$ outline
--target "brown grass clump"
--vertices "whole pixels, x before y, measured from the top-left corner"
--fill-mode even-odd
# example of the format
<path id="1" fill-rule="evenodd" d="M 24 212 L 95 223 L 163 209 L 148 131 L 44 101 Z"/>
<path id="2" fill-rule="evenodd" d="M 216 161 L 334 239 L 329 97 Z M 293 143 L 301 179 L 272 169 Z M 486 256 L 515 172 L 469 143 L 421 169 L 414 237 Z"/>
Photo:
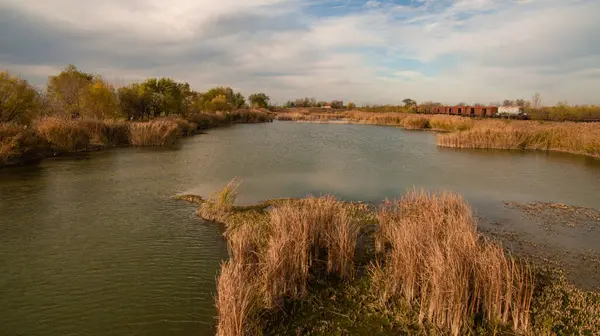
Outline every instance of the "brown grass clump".
<path id="1" fill-rule="evenodd" d="M 469 206 L 456 194 L 429 194 L 414 191 L 408 193 L 400 200 L 383 204 L 378 211 L 380 226 L 376 239 L 378 251 L 385 252 L 384 262 L 372 267 L 373 280 L 377 287 L 382 303 L 407 302 L 418 309 L 418 320 L 420 324 L 426 320 L 442 328 L 447 328 L 455 336 L 468 327 L 472 317 L 481 314 L 491 323 L 511 324 L 514 330 L 527 330 L 529 323 L 529 311 L 533 289 L 533 278 L 527 265 L 522 265 L 505 256 L 502 248 L 479 237 Z"/>
<path id="2" fill-rule="evenodd" d="M 328 273 L 337 273 L 343 278 L 352 278 L 354 269 L 354 251 L 356 246 L 357 232 L 356 226 L 340 202 L 330 196 L 319 198 L 310 197 L 297 203 L 288 201 L 270 211 L 270 234 L 264 254 L 262 266 L 264 298 L 267 307 L 276 307 L 281 305 L 284 298 L 300 299 L 306 295 L 309 270 L 325 250 L 327 254 L 326 259 Z"/>
<path id="3" fill-rule="evenodd" d="M 402 124 L 404 128 L 409 129 L 425 129 L 430 128 L 430 123 L 428 118 L 421 116 L 408 116 L 402 120 Z"/>
<path id="4" fill-rule="evenodd" d="M 233 210 L 235 201 L 238 195 L 237 190 L 243 181 L 234 178 L 217 194 L 212 196 L 208 201 L 203 203 L 198 210 L 197 214 L 201 217 L 209 221 L 222 222 L 229 214 Z"/>
<path id="5" fill-rule="evenodd" d="M 470 129 L 473 127 L 475 122 L 472 119 L 458 116 L 442 115 L 433 115 L 429 117 L 429 121 L 430 125 L 433 130 L 442 131 L 447 131 L 451 132 L 456 131 L 462 131 Z"/>
<path id="6" fill-rule="evenodd" d="M 50 143 L 53 149 L 57 151 L 65 151 L 72 152 L 86 150 L 89 146 L 91 142 L 90 132 L 82 123 L 74 120 L 68 120 L 56 118 L 42 118 L 35 123 L 35 129 L 37 134 L 43 139 Z"/>
<path id="7" fill-rule="evenodd" d="M 84 119 L 82 120 L 75 120 L 75 122 L 79 124 L 79 126 L 85 130 L 88 135 L 90 139 L 90 145 L 107 145 L 107 139 L 106 137 L 107 133 L 107 126 L 103 121 L 94 119 Z"/>
<path id="8" fill-rule="evenodd" d="M 124 121 L 120 120 L 112 120 L 104 120 L 105 130 L 105 144 L 109 146 L 125 146 L 130 144 L 130 129 L 128 123 Z"/>
<path id="9" fill-rule="evenodd" d="M 274 119 L 270 114 L 262 111 L 254 110 L 238 110 L 227 113 L 227 115 L 229 120 L 233 123 L 259 123 L 270 122 Z"/>
<path id="10" fill-rule="evenodd" d="M 219 114 L 197 113 L 188 117 L 188 120 L 193 123 L 196 124 L 198 129 L 205 129 L 219 126 L 227 123 L 225 115 Z"/>
<path id="11" fill-rule="evenodd" d="M 518 122 L 477 127 L 469 131 L 438 136 L 438 145 L 444 147 L 490 149 L 507 149 L 556 151 L 587 155 L 594 157 L 600 157 L 600 123 L 588 123 L 584 124 L 567 122 L 560 123 Z"/>
<path id="12" fill-rule="evenodd" d="M 245 265 L 234 260 L 230 260 L 223 263 L 221 267 L 221 273 L 218 279 L 216 303 L 218 320 L 217 325 L 217 335 L 222 336 L 236 336 L 256 334 L 255 330 L 258 326 L 257 310 L 258 306 L 256 279 L 254 272 Z"/>
<path id="13" fill-rule="evenodd" d="M 172 145 L 176 143 L 180 137 L 180 130 L 178 124 L 171 120 L 166 120 L 158 120 L 146 122 L 134 122 L 129 124 L 130 130 L 130 141 L 133 146 L 161 146 Z"/>

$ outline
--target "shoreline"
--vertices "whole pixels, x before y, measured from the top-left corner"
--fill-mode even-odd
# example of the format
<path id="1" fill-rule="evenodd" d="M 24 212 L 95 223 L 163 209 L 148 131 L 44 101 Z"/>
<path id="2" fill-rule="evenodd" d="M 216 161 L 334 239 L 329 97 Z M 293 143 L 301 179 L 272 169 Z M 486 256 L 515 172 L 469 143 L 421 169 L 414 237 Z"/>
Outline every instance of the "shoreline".
<path id="1" fill-rule="evenodd" d="M 379 212 L 384 203 L 379 206 L 357 202 L 333 202 L 335 209 L 348 209 L 350 218 L 357 219 L 360 232 L 357 237 L 354 259 L 356 276 L 347 279 L 343 276 L 330 274 L 317 264 L 312 266 L 306 285 L 307 292 L 299 297 L 287 297 L 282 305 L 250 312 L 243 324 L 250 329 L 234 333 L 223 332 L 224 324 L 231 316 L 223 314 L 236 306 L 221 300 L 245 294 L 243 282 L 247 281 L 241 274 L 233 273 L 237 261 L 251 256 L 240 257 L 241 251 L 258 249 L 256 253 L 262 254 L 270 235 L 269 222 L 273 212 L 286 206 L 291 211 L 297 211 L 311 202 L 322 202 L 323 198 L 301 199 L 266 200 L 253 205 L 220 207 L 212 201 L 193 195 L 180 195 L 172 197 L 200 205 L 197 215 L 207 221 L 225 224 L 225 237 L 229 246 L 229 261 L 224 263 L 218 286 L 217 305 L 219 313 L 219 335 L 248 335 L 253 334 L 250 330 L 284 334 L 298 332 L 335 333 L 367 335 L 377 330 L 383 335 L 401 332 L 428 334 L 427 330 L 451 331 L 431 320 L 419 321 L 418 306 L 410 308 L 410 302 L 382 306 L 378 297 L 378 280 L 372 277 L 372 263 L 384 262 L 370 237 L 378 232 Z M 600 286 L 592 291 L 584 291 L 567 281 L 563 272 L 549 264 L 516 252 L 510 247 L 504 251 L 509 256 L 515 253 L 519 261 L 530 265 L 535 275 L 535 288 L 530 312 L 531 324 L 524 329 L 538 333 L 554 330 L 586 331 L 599 332 L 589 317 L 600 311 Z M 514 335 L 509 324 L 487 321 L 483 319 L 473 325 L 463 325 L 462 332 L 469 330 L 476 335 L 484 335 L 493 330 L 500 335 Z M 238 287 L 225 289 L 222 281 L 230 281 L 231 276 L 237 277 Z M 564 303 L 565 312 L 552 311 L 557 301 Z M 503 238 L 478 229 L 479 233 L 491 237 L 492 242 Z M 443 220 L 437 215 L 429 214 L 427 208 L 420 214 Z M 435 207 L 436 202 L 434 197 L 425 203 Z M 246 241 L 247 247 L 238 246 L 240 238 Z M 247 270 L 259 278 L 261 273 L 255 274 L 256 270 Z M 254 313 L 262 317 L 254 321 Z M 226 192 L 230 193 L 236 189 L 229 188 Z M 519 329 L 518 334 L 526 331 Z M 425 222 L 418 221 L 418 226 Z"/>
<path id="2" fill-rule="evenodd" d="M 25 126 L 16 124 L 0 124 L 7 134 L 0 144 L 3 151 L 0 163 L 0 169 L 25 166 L 38 164 L 45 159 L 73 154 L 95 152 L 117 148 L 144 147 L 167 147 L 174 146 L 183 138 L 203 134 L 206 130 L 230 126 L 236 124 L 248 124 L 272 122 L 272 117 L 265 113 L 252 111 L 236 111 L 226 115 L 214 114 L 201 114 L 192 116 L 189 120 L 175 117 L 153 119 L 145 121 L 85 120 L 66 120 L 54 118 L 44 119 L 38 121 L 43 127 L 53 122 L 59 125 L 50 125 L 44 134 L 36 125 L 29 128 Z M 244 114 L 245 120 L 234 120 Z"/>
<path id="3" fill-rule="evenodd" d="M 319 123 L 393 126 L 411 130 L 423 130 L 437 132 L 437 146 L 441 147 L 461 149 L 491 149 L 524 151 L 557 152 L 584 156 L 600 160 L 600 123 L 596 122 L 581 123 L 567 122 L 546 122 L 523 120 L 513 120 L 496 118 L 486 119 L 474 119 L 466 117 L 437 114 L 430 115 L 422 114 L 396 113 L 371 113 L 350 111 L 337 114 L 329 113 L 309 114 L 282 112 L 274 118 L 279 121 L 291 121 L 301 123 Z"/>

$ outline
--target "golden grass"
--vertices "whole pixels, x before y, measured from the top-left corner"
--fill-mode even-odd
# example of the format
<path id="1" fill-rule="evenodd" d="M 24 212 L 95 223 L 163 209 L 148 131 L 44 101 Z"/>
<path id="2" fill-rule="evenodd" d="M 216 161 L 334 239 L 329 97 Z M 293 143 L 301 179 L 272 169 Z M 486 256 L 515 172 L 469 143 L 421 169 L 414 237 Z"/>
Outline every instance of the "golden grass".
<path id="1" fill-rule="evenodd" d="M 135 146 L 163 146 L 172 145 L 176 143 L 180 137 L 180 129 L 176 121 L 171 120 L 162 119 L 163 120 L 158 120 L 146 122 L 134 122 L 129 124 L 130 130 L 130 143 Z"/>
<path id="2" fill-rule="evenodd" d="M 428 118 L 421 116 L 406 116 L 402 121 L 402 126 L 407 129 L 414 129 L 412 130 L 421 129 L 425 129 L 430 128 L 430 123 Z"/>
<path id="3" fill-rule="evenodd" d="M 443 147 L 489 149 L 508 149 L 558 151 L 586 155 L 594 157 L 600 157 L 600 123 L 575 123 L 571 122 L 555 123 L 543 123 L 531 121 L 516 121 L 505 123 L 497 121 L 493 123 L 483 123 L 468 131 L 438 136 L 438 145 Z"/>
<path id="4" fill-rule="evenodd" d="M 262 260 L 263 288 L 265 304 L 268 308 L 281 306 L 284 298 L 301 299 L 307 294 L 307 284 L 310 269 L 323 252 L 326 251 L 327 273 L 335 273 L 344 278 L 351 278 L 354 274 L 354 253 L 358 231 L 355 224 L 340 202 L 332 196 L 318 198 L 311 197 L 295 202 L 291 201 L 285 202 L 271 210 L 270 215 L 269 237 Z"/>
<path id="5" fill-rule="evenodd" d="M 199 216 L 209 221 L 222 222 L 229 214 L 233 210 L 235 201 L 238 195 L 237 190 L 243 181 L 234 178 L 217 194 L 210 197 L 208 201 L 201 204 L 201 205 L 197 212 Z"/>
<path id="6" fill-rule="evenodd" d="M 506 256 L 501 246 L 482 238 L 477 232 L 470 208 L 459 196 L 450 193 L 434 194 L 414 191 L 406 194 L 401 200 L 382 204 L 377 213 L 379 223 L 375 239 L 376 247 L 383 259 L 369 266 L 373 287 L 382 307 L 401 306 L 407 301 L 419 324 L 430 323 L 456 336 L 470 330 L 476 316 L 481 316 L 491 325 L 509 327 L 518 332 L 525 332 L 529 329 L 534 277 L 528 266 Z M 267 222 L 248 220 L 227 232 L 230 261 L 224 264 L 218 282 L 218 335 L 253 335 L 260 324 L 260 311 L 281 309 L 285 300 L 301 300 L 306 298 L 310 290 L 309 279 L 322 271 L 350 281 L 356 274 L 355 256 L 359 225 L 345 204 L 330 196 L 317 198 L 311 197 L 299 200 L 285 200 L 277 203 L 267 212 Z M 232 211 L 230 207 L 224 207 L 225 211 Z"/>
<path id="7" fill-rule="evenodd" d="M 461 131 L 470 129 L 474 126 L 475 122 L 474 120 L 469 118 L 457 116 L 445 115 L 432 115 L 428 116 L 431 129 L 439 131 L 447 131 L 451 132 L 456 131 Z M 478 119 L 477 122 L 481 122 Z"/>
<path id="8" fill-rule="evenodd" d="M 269 210 L 264 223 L 248 221 L 226 231 L 230 261 L 223 264 L 217 287 L 218 292 L 216 300 L 218 314 L 217 335 L 247 335 L 256 333 L 256 329 L 260 324 L 260 310 L 281 308 L 285 299 L 303 299 L 308 292 L 308 282 L 310 273 L 319 271 L 321 265 L 328 274 L 336 274 L 343 279 L 351 279 L 354 275 L 354 255 L 358 231 L 356 224 L 342 203 L 333 197 L 328 196 L 319 198 L 311 197 L 301 200 L 283 200 L 273 203 L 273 208 Z M 239 182 L 234 179 L 216 196 L 214 201 L 202 203 L 199 211 L 199 215 L 225 218 L 235 211 L 233 204 Z M 212 204 L 210 208 L 204 208 L 204 204 Z M 226 215 L 214 215 L 217 211 Z"/>
<path id="9" fill-rule="evenodd" d="M 480 237 L 468 205 L 457 195 L 448 193 L 434 194 L 412 191 L 398 201 L 384 203 L 378 211 L 380 227 L 376 239 L 377 249 L 385 254 L 384 261 L 372 267 L 371 272 L 382 304 L 406 302 L 418 310 L 418 323 L 427 321 L 458 335 L 468 328 L 474 316 L 482 313 L 489 323 L 511 324 L 514 331 L 526 331 L 529 324 L 529 310 L 533 293 L 533 276 L 528 266 L 518 263 L 510 257 L 506 257 L 501 247 Z"/>
<path id="10" fill-rule="evenodd" d="M 216 303 L 218 320 L 217 325 L 217 335 L 224 336 L 252 335 L 258 326 L 258 319 L 256 315 L 257 307 L 257 288 L 255 284 L 256 278 L 254 273 L 243 264 L 232 260 L 224 262 L 221 266 L 221 272 L 218 279 Z"/>
<path id="11" fill-rule="evenodd" d="M 71 152 L 87 150 L 91 142 L 90 130 L 85 127 L 81 122 L 74 120 L 69 120 L 57 118 L 43 118 L 35 122 L 35 131 L 40 137 L 50 143 L 53 149 L 57 151 L 64 151 Z"/>

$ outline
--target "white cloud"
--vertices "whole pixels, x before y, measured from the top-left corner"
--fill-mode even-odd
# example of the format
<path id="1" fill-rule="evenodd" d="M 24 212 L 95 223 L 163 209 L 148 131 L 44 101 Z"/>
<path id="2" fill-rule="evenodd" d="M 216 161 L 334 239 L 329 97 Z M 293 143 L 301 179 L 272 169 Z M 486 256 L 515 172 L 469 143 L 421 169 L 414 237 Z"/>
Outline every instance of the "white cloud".
<path id="1" fill-rule="evenodd" d="M 334 16 L 336 9 L 328 9 L 328 17 L 310 14 L 300 0 L 198 1 L 187 0 L 163 1 L 97 1 L 84 4 L 74 0 L 42 1 L 0 0 L 0 10 L 7 9 L 29 18 L 27 29 L 17 29 L 0 38 L 0 66 L 37 78 L 69 63 L 79 64 L 84 70 L 104 74 L 110 78 L 126 81 L 152 76 L 167 76 L 187 81 L 200 90 L 219 84 L 230 85 L 248 94 L 254 91 L 265 91 L 278 101 L 309 95 L 319 98 L 352 100 L 361 103 L 396 103 L 407 97 L 419 100 L 436 100 L 448 103 L 499 100 L 506 98 L 529 97 L 537 90 L 548 104 L 563 99 L 576 103 L 600 103 L 593 87 L 600 85 L 600 38 L 595 34 L 600 28 L 594 14 L 600 12 L 600 3 L 593 1 L 565 1 L 461 0 L 453 2 L 420 1 L 421 7 L 398 6 L 382 1 L 365 1 L 364 9 Z M 39 55 L 35 51 L 41 40 L 51 44 L 40 46 Z"/>

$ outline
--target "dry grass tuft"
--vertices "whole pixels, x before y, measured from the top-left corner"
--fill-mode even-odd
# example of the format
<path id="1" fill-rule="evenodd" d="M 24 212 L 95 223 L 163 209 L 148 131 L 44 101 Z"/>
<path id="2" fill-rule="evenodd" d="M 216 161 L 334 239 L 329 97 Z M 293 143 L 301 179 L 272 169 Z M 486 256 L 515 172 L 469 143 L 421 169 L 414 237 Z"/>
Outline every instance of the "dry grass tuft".
<path id="1" fill-rule="evenodd" d="M 327 273 L 335 273 L 344 278 L 352 278 L 354 274 L 354 255 L 358 230 L 356 225 L 342 205 L 338 200 L 330 196 L 318 198 L 311 197 L 295 202 L 291 201 L 285 202 L 273 209 L 270 213 L 270 234 L 265 251 L 262 267 L 265 301 L 267 307 L 281 306 L 283 298 L 299 299 L 306 295 L 309 270 L 322 254 L 326 254 Z"/>
<path id="2" fill-rule="evenodd" d="M 130 144 L 130 129 L 128 123 L 124 121 L 120 120 L 112 120 L 104 120 L 105 127 L 105 144 L 108 146 L 125 146 Z"/>
<path id="3" fill-rule="evenodd" d="M 222 336 L 235 336 L 255 334 L 254 330 L 258 327 L 257 308 L 257 288 L 255 282 L 256 277 L 253 271 L 245 265 L 234 260 L 230 260 L 223 263 L 221 267 L 221 273 L 218 279 L 217 288 L 218 295 L 216 299 L 217 314 L 218 318 L 217 327 L 217 335 Z"/>
<path id="4" fill-rule="evenodd" d="M 161 146 L 172 145 L 176 143 L 180 137 L 180 130 L 176 121 L 162 119 L 164 120 L 158 120 L 146 122 L 134 122 L 129 124 L 130 130 L 130 141 L 133 146 Z"/>
<path id="5" fill-rule="evenodd" d="M 425 129 L 430 128 L 430 123 L 428 118 L 421 116 L 408 116 L 402 120 L 402 124 L 404 128 L 409 129 Z"/>
<path id="6" fill-rule="evenodd" d="M 384 262 L 372 266 L 372 275 L 383 304 L 405 301 L 418 309 L 418 323 L 428 321 L 440 327 L 449 329 L 453 335 L 457 335 L 470 325 L 472 317 L 482 313 L 490 323 L 512 323 L 513 330 L 527 330 L 529 322 L 529 310 L 533 289 L 533 277 L 527 265 L 522 265 L 505 256 L 502 248 L 479 237 L 469 206 L 456 194 L 433 194 L 411 191 L 398 201 L 383 203 L 378 212 L 380 227 L 376 239 L 377 250 L 385 253 Z"/>
<path id="7" fill-rule="evenodd" d="M 53 149 L 57 151 L 65 151 L 72 152 L 86 150 L 89 146 L 91 142 L 90 131 L 79 121 L 54 118 L 42 118 L 35 123 L 35 129 L 37 134 L 52 145 Z"/>
<path id="8" fill-rule="evenodd" d="M 433 130 L 442 131 L 447 131 L 451 132 L 456 131 L 462 131 L 470 129 L 474 126 L 475 122 L 469 118 L 457 116 L 443 115 L 429 115 L 429 121 L 430 125 Z"/>
<path id="9" fill-rule="evenodd" d="M 209 221 L 222 222 L 229 214 L 233 209 L 235 201 L 238 195 L 237 190 L 243 181 L 234 178 L 217 194 L 212 196 L 208 201 L 203 203 L 198 210 L 197 214 L 201 217 Z"/>

